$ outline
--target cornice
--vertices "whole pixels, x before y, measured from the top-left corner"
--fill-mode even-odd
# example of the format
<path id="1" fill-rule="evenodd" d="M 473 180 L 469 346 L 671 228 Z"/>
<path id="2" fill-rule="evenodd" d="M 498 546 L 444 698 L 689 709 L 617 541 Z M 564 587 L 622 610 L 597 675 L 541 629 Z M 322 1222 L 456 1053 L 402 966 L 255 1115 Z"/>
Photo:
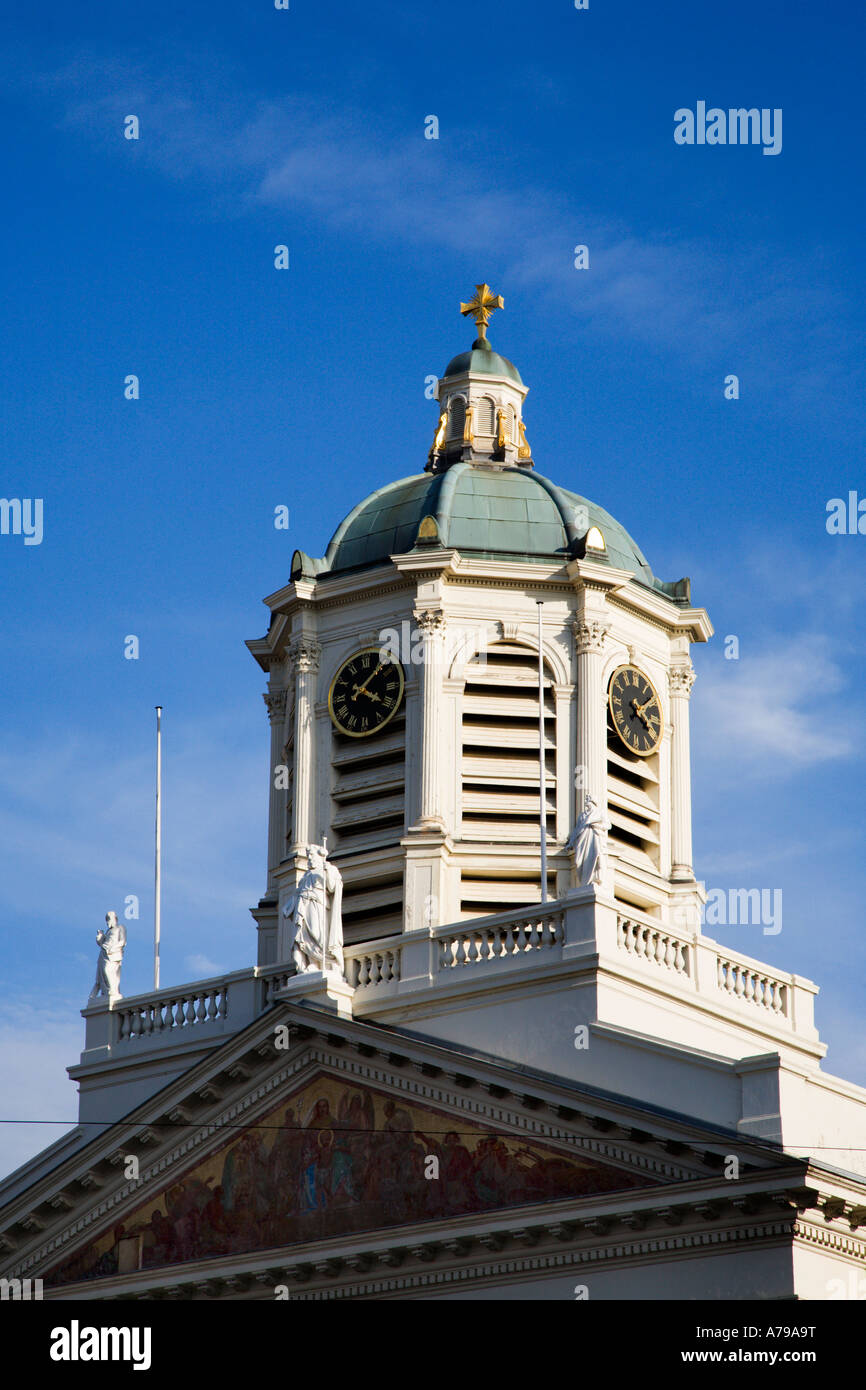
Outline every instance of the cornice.
<path id="1" fill-rule="evenodd" d="M 336 1238 L 310 1244 L 199 1261 L 195 1268 L 178 1266 L 68 1285 L 47 1296 L 69 1298 L 242 1297 L 274 1300 L 277 1285 L 287 1286 L 290 1301 L 354 1298 L 574 1270 L 583 1273 L 603 1265 L 646 1264 L 737 1245 L 794 1243 L 797 1226 L 796 1209 L 787 1194 L 769 1191 L 754 1195 L 750 1212 L 729 1202 L 722 1191 L 694 1193 L 685 1201 L 656 1200 L 654 1208 L 642 1212 L 623 1201 L 605 1211 L 588 1203 L 560 1202 L 546 1204 L 546 1208 L 515 1208 Z"/>
<path id="2" fill-rule="evenodd" d="M 625 1205 L 632 1211 L 661 1209 L 714 1192 L 713 1203 L 735 1197 L 749 1202 L 754 1189 L 773 1183 L 802 1194 L 806 1164 L 750 1138 L 724 1134 L 678 1117 L 646 1113 L 625 1098 L 599 1096 L 558 1079 L 536 1076 L 481 1058 L 460 1055 L 441 1045 L 299 1005 L 278 1005 L 75 1155 L 6 1209 L 13 1238 L 9 1271 L 21 1276 L 55 1262 L 84 1232 L 92 1240 L 141 1203 L 143 1185 L 169 1172 L 177 1176 L 224 1144 L 227 1128 L 256 1122 L 287 1084 L 321 1072 L 365 1083 L 469 1118 L 474 1124 L 526 1135 L 572 1156 L 581 1154 L 646 1176 L 650 1185 L 601 1196 L 573 1199 L 587 1218 L 604 1204 Z M 825 1221 L 850 1220 L 860 1210 L 860 1185 L 840 1180 L 824 1209 Z M 138 1153 L 142 1164 L 140 1180 L 116 1182 L 111 1171 L 129 1151 Z M 706 1172 L 721 1167 L 726 1153 L 736 1153 L 747 1168 L 734 1185 Z M 275 1053 L 273 1042 L 276 1025 L 286 1023 L 293 1037 L 289 1053 Z M 487 1214 L 484 1219 L 515 1223 L 515 1210 Z M 180 1124 L 181 1132 L 160 1140 L 160 1129 Z"/>

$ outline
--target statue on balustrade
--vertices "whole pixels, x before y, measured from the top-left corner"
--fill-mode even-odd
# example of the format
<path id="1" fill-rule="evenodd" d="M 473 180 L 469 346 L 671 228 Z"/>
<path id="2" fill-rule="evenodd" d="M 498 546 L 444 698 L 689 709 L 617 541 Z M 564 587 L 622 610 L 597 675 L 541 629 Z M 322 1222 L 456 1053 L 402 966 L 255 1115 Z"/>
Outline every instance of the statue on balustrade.
<path id="1" fill-rule="evenodd" d="M 566 844 L 566 850 L 573 852 L 578 887 L 593 885 L 601 886 L 605 884 L 607 872 L 607 833 L 610 828 L 610 823 L 591 796 L 586 794 L 583 808 L 574 829 Z"/>
<path id="2" fill-rule="evenodd" d="M 290 955 L 298 972 L 337 970 L 342 978 L 344 973 L 343 939 L 341 910 L 343 881 L 339 869 L 328 859 L 326 839 L 322 845 L 310 845 L 306 847 L 309 866 L 295 889 L 287 899 L 282 909 L 283 923 L 280 946 L 280 958 L 286 960 Z"/>
<path id="3" fill-rule="evenodd" d="M 118 920 L 116 912 L 108 911 L 105 917 L 106 929 L 97 931 L 96 940 L 100 947 L 95 982 L 89 998 L 89 1003 L 101 996 L 107 996 L 110 1002 L 122 998 L 119 986 L 123 953 L 127 942 L 126 927 Z"/>

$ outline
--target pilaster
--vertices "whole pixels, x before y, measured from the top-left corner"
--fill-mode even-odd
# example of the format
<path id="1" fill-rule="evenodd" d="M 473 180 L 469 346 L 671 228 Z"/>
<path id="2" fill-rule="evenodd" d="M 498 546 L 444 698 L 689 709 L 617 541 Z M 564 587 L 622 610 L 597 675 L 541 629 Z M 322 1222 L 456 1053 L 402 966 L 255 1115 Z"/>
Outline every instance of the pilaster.
<path id="1" fill-rule="evenodd" d="M 590 795 L 599 807 L 604 807 L 606 800 L 606 707 L 602 679 L 604 643 L 610 631 L 603 594 L 584 588 L 580 593 L 580 607 L 573 623 L 577 664 L 577 718 L 575 798 L 575 820 L 583 809 L 586 793 Z"/>
<path id="2" fill-rule="evenodd" d="M 292 642 L 290 652 L 296 678 L 295 720 L 294 733 L 295 757 L 294 792 L 292 815 L 293 852 L 314 840 L 318 829 L 312 824 L 315 804 L 315 775 L 316 761 L 315 730 L 316 726 L 314 710 L 321 646 L 311 635 L 303 634 Z"/>
<path id="3" fill-rule="evenodd" d="M 422 737 L 420 791 L 420 805 L 416 821 L 409 827 L 410 833 L 437 831 L 444 834 L 446 828 L 441 809 L 440 784 L 441 770 L 439 753 L 441 722 L 443 714 L 442 685 L 442 651 L 444 643 L 445 621 L 443 612 L 440 608 L 427 607 L 414 610 L 413 616 L 422 634 L 421 692 L 422 698 Z"/>
<path id="4" fill-rule="evenodd" d="M 669 684 L 671 724 L 671 880 L 693 881 L 690 774 L 689 700 L 696 673 L 689 662 L 673 665 L 668 673 Z"/>

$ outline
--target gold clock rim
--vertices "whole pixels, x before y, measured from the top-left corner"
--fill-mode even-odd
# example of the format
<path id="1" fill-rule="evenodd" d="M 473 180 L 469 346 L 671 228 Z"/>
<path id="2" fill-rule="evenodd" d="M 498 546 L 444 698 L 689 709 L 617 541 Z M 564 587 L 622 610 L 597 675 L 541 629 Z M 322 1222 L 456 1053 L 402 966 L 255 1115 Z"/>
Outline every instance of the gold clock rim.
<path id="1" fill-rule="evenodd" d="M 389 658 L 395 669 L 399 672 L 400 688 L 394 708 L 376 728 L 357 732 L 346 729 L 339 721 L 333 709 L 333 690 L 345 667 L 362 655 L 371 652 L 378 654 L 382 651 L 380 646 L 368 646 L 355 652 L 341 662 L 329 686 L 328 699 L 328 711 L 333 727 L 345 736 L 353 738 L 366 738 L 381 731 L 400 709 L 405 689 L 405 673 L 401 663 L 395 659 Z"/>
<path id="2" fill-rule="evenodd" d="M 608 707 L 616 734 L 622 744 L 635 757 L 646 758 L 651 756 L 658 751 L 664 735 L 665 729 L 664 711 L 659 693 L 650 677 L 639 667 L 632 663 L 626 663 L 619 666 L 611 673 L 608 686 Z M 633 749 L 622 736 L 618 727 L 612 704 L 612 686 L 617 676 L 624 671 L 636 671 L 647 683 L 652 691 L 659 710 L 660 725 L 657 738 L 652 747 L 644 752 Z"/>

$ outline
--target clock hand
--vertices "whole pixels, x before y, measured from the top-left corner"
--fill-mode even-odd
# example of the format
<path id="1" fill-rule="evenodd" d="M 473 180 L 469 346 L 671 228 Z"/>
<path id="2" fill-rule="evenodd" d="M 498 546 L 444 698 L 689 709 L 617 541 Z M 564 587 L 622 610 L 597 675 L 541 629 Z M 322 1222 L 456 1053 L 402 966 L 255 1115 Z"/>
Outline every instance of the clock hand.
<path id="1" fill-rule="evenodd" d="M 381 702 L 381 698 L 377 693 L 366 690 L 362 691 L 362 687 L 355 685 L 353 687 L 354 692 L 350 698 L 354 702 L 360 693 L 364 693 L 369 701 L 374 702 Z"/>
<path id="2" fill-rule="evenodd" d="M 384 663 L 380 662 L 375 669 L 367 679 L 364 684 L 359 687 L 355 686 L 356 694 L 355 699 L 359 694 L 366 693 L 370 681 L 384 668 Z"/>
<path id="3" fill-rule="evenodd" d="M 651 702 L 652 704 L 652 696 L 644 704 L 640 705 L 634 699 L 630 702 L 636 714 L 644 723 L 647 728 L 649 728 L 649 722 L 645 716 L 644 711 Z"/>

